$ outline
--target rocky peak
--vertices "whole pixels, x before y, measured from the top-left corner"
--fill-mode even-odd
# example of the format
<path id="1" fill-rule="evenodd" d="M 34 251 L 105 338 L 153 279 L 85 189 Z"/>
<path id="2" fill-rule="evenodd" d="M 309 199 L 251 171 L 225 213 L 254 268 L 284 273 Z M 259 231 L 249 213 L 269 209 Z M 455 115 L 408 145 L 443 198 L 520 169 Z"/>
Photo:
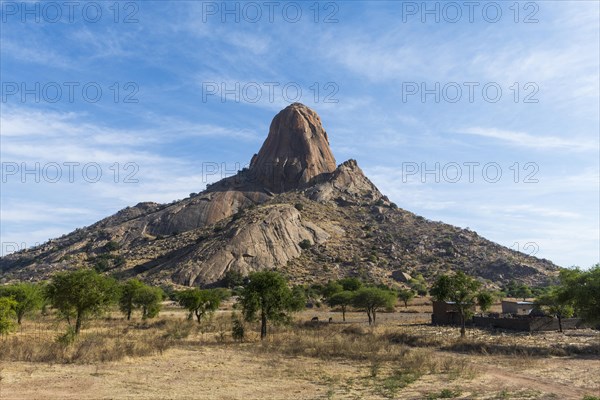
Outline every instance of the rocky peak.
<path id="1" fill-rule="evenodd" d="M 329 146 L 327 134 L 322 126 L 321 120 L 315 111 L 300 103 L 294 103 L 284 109 L 275 116 L 270 126 L 269 133 L 259 152 L 252 159 L 250 166 L 250 173 L 256 182 L 269 188 L 275 192 L 282 192 L 300 187 L 312 181 L 317 177 L 333 172 L 336 168 L 336 162 Z"/>

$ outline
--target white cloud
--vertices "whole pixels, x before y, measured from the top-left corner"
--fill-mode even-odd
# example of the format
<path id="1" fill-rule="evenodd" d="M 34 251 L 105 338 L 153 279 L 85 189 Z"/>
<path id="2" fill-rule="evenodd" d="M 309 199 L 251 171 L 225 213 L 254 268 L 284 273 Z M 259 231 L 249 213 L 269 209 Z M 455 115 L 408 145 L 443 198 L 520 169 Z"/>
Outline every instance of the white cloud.
<path id="1" fill-rule="evenodd" d="M 593 142 L 587 139 L 566 139 L 561 137 L 551 136 L 537 136 L 524 132 L 505 130 L 493 128 L 471 127 L 471 128 L 458 129 L 458 133 L 478 136 L 500 140 L 516 146 L 540 149 L 550 149 L 574 151 L 597 151 L 599 147 L 598 142 Z"/>

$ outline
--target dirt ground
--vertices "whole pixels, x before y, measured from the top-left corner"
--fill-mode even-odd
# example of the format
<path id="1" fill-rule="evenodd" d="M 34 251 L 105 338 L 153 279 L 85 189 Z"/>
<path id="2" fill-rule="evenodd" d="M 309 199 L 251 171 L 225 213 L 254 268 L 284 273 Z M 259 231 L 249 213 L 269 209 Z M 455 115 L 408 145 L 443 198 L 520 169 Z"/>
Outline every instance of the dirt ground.
<path id="1" fill-rule="evenodd" d="M 437 374 L 425 374 L 393 394 L 383 391 L 386 381 L 376 375 L 383 376 L 387 370 L 393 369 L 395 365 L 382 365 L 380 371 L 374 371 L 373 365 L 367 361 L 345 360 L 327 360 L 310 357 L 297 357 L 253 351 L 254 343 L 215 343 L 202 345 L 179 345 L 159 355 L 125 359 L 115 362 L 87 364 L 56 364 L 0 361 L 0 399 L 287 399 L 425 399 L 448 398 L 475 399 L 543 399 L 581 400 L 587 395 L 600 396 L 599 376 L 600 370 L 600 358 L 596 356 L 577 356 L 567 357 L 467 354 L 436 350 L 426 353 L 433 357 L 450 358 L 453 363 L 465 365 L 466 374 L 455 377 Z M 422 324 L 430 318 L 426 312 L 398 312 L 379 315 L 379 329 L 415 332 L 444 337 L 458 335 L 458 329 L 433 327 Z M 551 332 L 537 335 L 501 333 L 497 338 L 487 337 L 491 341 L 509 338 L 514 341 L 552 344 L 556 342 L 583 343 L 600 340 L 597 332 L 571 332 L 566 335 Z M 341 323 L 341 314 L 308 309 L 298 317 L 303 320 L 309 320 L 315 315 L 322 321 L 334 316 L 334 323 Z M 346 325 L 364 325 L 365 316 L 359 313 L 349 313 Z M 181 318 L 183 314 L 175 309 L 161 314 L 163 318 Z M 486 333 L 472 331 L 472 337 L 481 339 Z M 412 311 L 425 311 L 417 308 Z"/>

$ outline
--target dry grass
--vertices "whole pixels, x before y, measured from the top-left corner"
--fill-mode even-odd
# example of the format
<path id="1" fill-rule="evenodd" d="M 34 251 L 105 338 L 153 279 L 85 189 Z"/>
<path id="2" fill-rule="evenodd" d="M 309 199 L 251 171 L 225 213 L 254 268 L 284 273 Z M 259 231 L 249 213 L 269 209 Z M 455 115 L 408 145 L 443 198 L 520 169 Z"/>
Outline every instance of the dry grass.
<path id="1" fill-rule="evenodd" d="M 32 327 L 25 325 L 18 334 L 4 337 L 0 340 L 0 361 L 15 361 L 57 363 L 76 363 L 80 364 L 102 362 L 118 361 L 126 357 L 140 357 L 163 353 L 167 349 L 171 347 L 190 334 L 193 325 L 187 322 L 172 320 L 161 320 L 145 323 L 137 322 L 129 323 L 123 320 L 111 319 L 94 321 L 92 329 L 85 330 L 77 337 L 70 340 L 66 325 L 58 325 L 51 321 L 45 323 L 37 323 L 34 330 L 27 330 Z"/>
<path id="2" fill-rule="evenodd" d="M 361 313 L 350 313 L 347 323 L 310 323 L 314 310 L 302 312 L 290 326 L 270 326 L 268 340 L 260 341 L 257 324 L 247 324 L 244 343 L 235 342 L 231 335 L 232 321 L 230 311 L 221 311 L 201 324 L 185 321 L 185 313 L 179 309 L 166 309 L 157 320 L 128 322 L 118 315 L 90 322 L 71 345 L 56 339 L 65 333 L 66 324 L 57 324 L 51 316 L 26 321 L 18 333 L 0 339 L 1 385 L 14 385 L 18 382 L 29 382 L 31 371 L 47 370 L 40 363 L 54 364 L 58 368 L 69 368 L 74 379 L 104 379 L 109 373 L 97 371 L 100 367 L 126 374 L 142 365 L 144 369 L 139 378 L 148 381 L 148 376 L 156 374 L 160 382 L 168 382 L 177 368 L 196 374 L 199 368 L 206 374 L 217 367 L 214 378 L 221 381 L 223 398 L 251 398 L 240 388 L 240 397 L 226 392 L 227 385 L 243 375 L 247 381 L 263 379 L 255 384 L 267 398 L 286 398 L 285 385 L 274 388 L 274 382 L 288 382 L 301 390 L 303 383 L 309 390 L 296 398 L 374 399 L 391 398 L 431 399 L 456 397 L 479 399 L 506 398 L 546 399 L 553 392 L 560 394 L 561 398 L 580 400 L 594 384 L 591 375 L 576 372 L 598 364 L 598 333 L 594 331 L 574 331 L 564 335 L 552 332 L 541 334 L 509 334 L 471 329 L 466 339 L 461 339 L 457 328 L 415 324 L 413 313 L 384 314 L 378 327 L 369 327 Z M 116 373 L 111 382 L 119 385 L 121 393 L 108 384 L 105 398 L 125 393 L 133 384 Z M 53 397 L 51 392 L 31 392 L 37 397 Z M 587 354 L 587 357 L 553 357 L 565 354 Z M 536 371 L 533 376 L 521 375 L 515 371 Z M 17 368 L 24 368 L 21 377 L 15 378 Z M 211 381 L 201 387 L 211 391 Z M 531 392 L 524 391 L 527 385 L 533 385 Z M 213 357 L 219 357 L 219 363 L 213 365 Z M 319 319 L 328 320 L 324 311 Z M 167 393 L 160 392 L 162 397 L 173 397 Z M 95 398 L 91 390 L 86 398 Z M 152 368 L 166 368 L 155 372 Z"/>

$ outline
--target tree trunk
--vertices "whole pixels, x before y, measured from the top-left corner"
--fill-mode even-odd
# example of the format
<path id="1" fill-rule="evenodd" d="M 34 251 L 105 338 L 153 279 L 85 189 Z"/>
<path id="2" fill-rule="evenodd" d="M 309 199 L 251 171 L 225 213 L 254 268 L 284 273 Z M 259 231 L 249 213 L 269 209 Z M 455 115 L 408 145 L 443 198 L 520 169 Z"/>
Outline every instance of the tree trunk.
<path id="1" fill-rule="evenodd" d="M 369 325 L 372 325 L 372 319 L 371 312 L 368 308 L 367 311 Z"/>
<path id="2" fill-rule="evenodd" d="M 562 324 L 562 319 L 561 315 L 557 315 L 559 327 L 559 332 L 563 333 Z"/>
<path id="3" fill-rule="evenodd" d="M 373 309 L 372 313 L 373 315 L 373 325 L 377 324 L 376 323 L 376 309 Z"/>
<path id="4" fill-rule="evenodd" d="M 127 312 L 127 320 L 129 321 L 131 318 L 131 314 L 132 312 L 130 307 Z"/>
<path id="5" fill-rule="evenodd" d="M 75 334 L 77 334 L 77 336 L 80 332 L 82 320 L 82 314 L 79 310 L 77 313 L 75 329 Z"/>
<path id="6" fill-rule="evenodd" d="M 22 313 L 18 313 L 17 315 L 17 319 L 18 325 L 21 325 L 22 321 L 23 314 Z"/>
<path id="7" fill-rule="evenodd" d="M 464 314 L 461 313 L 460 315 L 461 319 L 461 328 L 460 332 L 461 334 L 461 338 L 464 338 L 466 333 L 465 319 Z"/>
<path id="8" fill-rule="evenodd" d="M 345 322 L 345 316 L 346 308 L 344 307 L 342 307 L 342 310 L 343 322 Z"/>
<path id="9" fill-rule="evenodd" d="M 197 323 L 199 324 L 201 323 L 201 319 L 202 315 L 200 312 L 196 311 L 195 310 L 195 314 L 197 319 Z"/>
<path id="10" fill-rule="evenodd" d="M 265 313 L 263 312 L 261 312 L 261 340 L 263 340 L 266 338 L 267 334 L 267 318 Z"/>

